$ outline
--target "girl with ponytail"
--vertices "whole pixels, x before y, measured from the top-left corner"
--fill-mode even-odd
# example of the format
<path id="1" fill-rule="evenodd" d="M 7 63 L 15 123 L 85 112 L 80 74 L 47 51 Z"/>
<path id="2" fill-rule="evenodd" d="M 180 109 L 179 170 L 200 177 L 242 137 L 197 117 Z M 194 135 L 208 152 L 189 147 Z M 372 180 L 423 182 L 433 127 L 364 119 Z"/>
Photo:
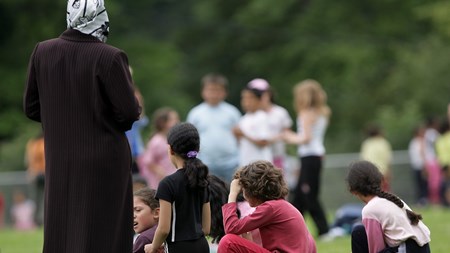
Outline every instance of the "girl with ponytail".
<path id="1" fill-rule="evenodd" d="M 178 171 L 164 178 L 159 184 L 156 195 L 159 200 L 160 208 L 159 224 L 154 237 L 153 243 L 145 246 L 145 253 L 152 253 L 161 251 L 163 246 L 165 252 L 209 252 L 209 246 L 205 236 L 210 233 L 211 219 L 211 212 L 209 199 L 208 180 L 208 168 L 202 161 L 197 158 L 200 145 L 199 135 L 197 130 L 191 123 L 179 123 L 170 129 L 167 136 L 169 156 L 172 163 Z"/>
<path id="2" fill-rule="evenodd" d="M 381 253 L 395 252 L 418 253 L 429 253 L 430 231 L 422 221 L 422 216 L 412 211 L 407 204 L 394 194 L 382 190 L 381 187 L 383 176 L 377 167 L 369 161 L 358 161 L 350 164 L 347 178 L 348 190 L 366 204 L 362 211 L 362 225 L 355 226 L 352 232 L 352 253 Z"/>

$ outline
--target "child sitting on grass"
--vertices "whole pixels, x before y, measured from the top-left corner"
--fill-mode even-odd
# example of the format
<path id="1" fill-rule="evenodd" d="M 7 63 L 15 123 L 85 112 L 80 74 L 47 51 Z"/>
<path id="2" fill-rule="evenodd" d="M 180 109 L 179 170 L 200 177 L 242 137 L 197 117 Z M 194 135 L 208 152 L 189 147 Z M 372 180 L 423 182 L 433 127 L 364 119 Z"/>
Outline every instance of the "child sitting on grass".
<path id="1" fill-rule="evenodd" d="M 351 245 L 353 253 L 384 253 L 393 252 L 416 253 L 429 253 L 430 231 L 425 224 L 421 221 L 422 216 L 414 212 L 399 198 L 393 194 L 382 190 L 383 175 L 375 165 L 368 161 L 358 161 L 351 164 L 347 177 L 348 188 L 350 192 L 366 204 L 362 211 L 362 221 L 363 225 L 357 225 L 353 228 Z"/>
<path id="2" fill-rule="evenodd" d="M 316 248 L 315 243 L 306 225 L 303 217 L 301 213 L 285 199 L 288 193 L 288 189 L 280 169 L 275 168 L 273 164 L 267 161 L 256 161 L 245 166 L 237 171 L 230 186 L 230 193 L 228 199 L 228 203 L 222 206 L 223 220 L 226 234 L 220 241 L 218 249 L 218 253 L 227 252 L 260 252 L 264 253 L 273 252 L 293 252 L 311 253 L 316 252 Z M 238 217 L 236 199 L 242 189 L 244 197 L 252 207 L 256 207 L 254 212 L 240 219 Z M 238 236 L 251 231 L 259 227 L 262 243 L 262 247 L 253 242 Z"/>
<path id="3" fill-rule="evenodd" d="M 152 243 L 155 232 L 158 224 L 160 207 L 159 209 L 159 201 L 155 199 L 156 190 L 145 187 L 134 192 L 134 230 L 136 234 L 138 234 L 133 246 L 133 253 L 144 253 L 144 245 Z"/>

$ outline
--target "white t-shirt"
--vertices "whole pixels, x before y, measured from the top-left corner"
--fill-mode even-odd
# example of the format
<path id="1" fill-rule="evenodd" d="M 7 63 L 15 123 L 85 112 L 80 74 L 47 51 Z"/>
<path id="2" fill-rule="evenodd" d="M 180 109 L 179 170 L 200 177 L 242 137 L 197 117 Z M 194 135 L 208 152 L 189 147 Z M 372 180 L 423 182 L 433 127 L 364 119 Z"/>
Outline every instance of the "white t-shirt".
<path id="1" fill-rule="evenodd" d="M 408 147 L 408 151 L 411 164 L 411 167 L 415 170 L 422 170 L 422 169 L 424 165 L 424 160 L 422 154 L 422 150 L 421 144 L 422 140 L 420 138 L 414 137 L 410 142 Z"/>
<path id="2" fill-rule="evenodd" d="M 268 114 L 261 110 L 259 110 L 253 113 L 247 113 L 241 117 L 239 123 L 239 127 L 244 134 L 244 135 L 249 137 L 253 139 L 262 140 L 267 140 L 270 138 L 271 134 L 269 127 Z M 266 160 L 272 162 L 273 158 L 272 152 L 270 146 L 259 147 L 251 142 L 246 138 L 240 138 L 240 161 L 239 165 L 243 166 L 255 161 L 260 160 Z"/>
<path id="3" fill-rule="evenodd" d="M 270 110 L 266 112 L 268 115 L 268 121 L 270 134 L 274 137 L 280 134 L 283 130 L 292 127 L 293 122 L 287 110 L 279 105 L 273 105 Z M 279 141 L 271 144 L 272 152 L 274 157 L 285 157 L 285 145 L 283 141 Z"/>
<path id="4" fill-rule="evenodd" d="M 299 145 L 298 149 L 298 153 L 300 157 L 309 156 L 323 156 L 325 153 L 324 138 L 328 123 L 328 118 L 321 115 L 316 120 L 313 124 L 312 128 L 311 139 L 307 144 Z M 296 131 L 300 134 L 303 134 L 304 130 L 299 116 L 297 119 L 297 126 L 298 130 Z"/>
<path id="5" fill-rule="evenodd" d="M 425 157 L 426 161 L 434 161 L 436 158 L 435 143 L 440 134 L 439 133 L 437 130 L 430 128 L 429 128 L 425 131 L 424 138 L 425 143 L 424 147 L 425 153 Z"/>

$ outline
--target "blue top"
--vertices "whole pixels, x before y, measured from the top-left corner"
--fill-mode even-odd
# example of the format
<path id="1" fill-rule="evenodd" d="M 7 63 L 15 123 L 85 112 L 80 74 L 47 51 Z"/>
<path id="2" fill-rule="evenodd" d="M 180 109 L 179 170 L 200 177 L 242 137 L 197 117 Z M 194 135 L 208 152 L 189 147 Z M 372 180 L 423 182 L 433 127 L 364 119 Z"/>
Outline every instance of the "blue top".
<path id="1" fill-rule="evenodd" d="M 233 167 L 237 167 L 239 162 L 239 154 L 238 143 L 232 132 L 233 127 L 237 125 L 240 119 L 241 114 L 237 108 L 230 104 L 225 102 L 221 102 L 216 106 L 212 106 L 204 102 L 191 109 L 187 117 L 187 121 L 193 124 L 198 129 L 200 137 L 200 147 L 199 158 L 212 170 L 222 170 Z"/>
<path id="2" fill-rule="evenodd" d="M 127 131 L 126 132 L 126 136 L 127 136 L 131 151 L 132 157 L 136 157 L 143 153 L 144 149 L 144 145 L 142 139 L 141 133 L 141 129 L 145 127 L 149 122 L 149 120 L 145 115 L 138 120 L 134 122 L 131 129 Z"/>

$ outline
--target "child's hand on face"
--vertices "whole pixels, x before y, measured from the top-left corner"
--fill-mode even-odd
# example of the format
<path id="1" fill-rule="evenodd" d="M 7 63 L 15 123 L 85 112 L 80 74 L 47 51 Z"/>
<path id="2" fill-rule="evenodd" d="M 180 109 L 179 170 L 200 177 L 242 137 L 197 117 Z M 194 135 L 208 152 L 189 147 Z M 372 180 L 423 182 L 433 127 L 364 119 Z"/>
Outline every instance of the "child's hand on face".
<path id="1" fill-rule="evenodd" d="M 241 192 L 242 188 L 239 182 L 239 179 L 233 179 L 230 185 L 230 195 L 232 194 L 237 196 L 240 192 Z"/>

